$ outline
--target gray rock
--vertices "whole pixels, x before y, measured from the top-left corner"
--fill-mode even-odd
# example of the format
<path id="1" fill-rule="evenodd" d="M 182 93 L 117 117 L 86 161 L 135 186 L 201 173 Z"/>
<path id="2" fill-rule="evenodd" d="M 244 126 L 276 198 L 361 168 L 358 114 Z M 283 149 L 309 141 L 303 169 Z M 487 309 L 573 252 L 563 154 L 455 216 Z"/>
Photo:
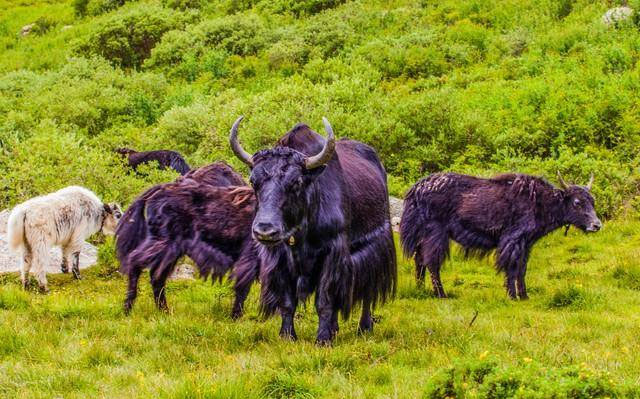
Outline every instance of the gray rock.
<path id="1" fill-rule="evenodd" d="M 395 230 L 393 231 L 398 231 L 399 225 L 403 210 L 404 202 L 403 200 L 392 196 L 389 197 L 392 228 Z"/>
<path id="2" fill-rule="evenodd" d="M 629 7 L 625 6 L 618 7 L 612 8 L 605 12 L 602 18 L 603 23 L 608 26 L 614 26 L 621 22 L 629 19 L 633 14 L 633 9 Z"/>
<path id="3" fill-rule="evenodd" d="M 26 36 L 30 33 L 34 26 L 34 24 L 29 24 L 22 27 L 20 33 L 22 36 Z"/>

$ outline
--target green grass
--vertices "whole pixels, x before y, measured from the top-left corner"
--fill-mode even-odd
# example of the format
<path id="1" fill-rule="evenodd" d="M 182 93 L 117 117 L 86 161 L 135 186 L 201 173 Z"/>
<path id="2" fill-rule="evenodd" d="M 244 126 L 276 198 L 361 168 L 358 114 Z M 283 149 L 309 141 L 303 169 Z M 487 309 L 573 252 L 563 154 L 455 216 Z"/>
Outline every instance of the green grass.
<path id="1" fill-rule="evenodd" d="M 432 297 L 430 287 L 423 291 L 414 287 L 412 262 L 401 260 L 398 298 L 374 312 L 379 320 L 372 335 L 356 335 L 356 319 L 344 322 L 332 348 L 314 346 L 317 318 L 312 305 L 300 309 L 296 322 L 299 342 L 282 341 L 278 336 L 279 318 L 262 321 L 257 311 L 257 288 L 249 297 L 246 316 L 234 323 L 228 316 L 233 297 L 231 286 L 194 281 L 169 282 L 167 290 L 171 311 L 168 315 L 155 310 L 147 279 L 142 279 L 139 299 L 130 317 L 124 315 L 121 308 L 125 290 L 125 279 L 104 274 L 104 266 L 88 268 L 82 281 L 74 281 L 67 275 L 52 275 L 50 295 L 21 291 L 17 275 L 3 275 L 0 283 L 0 397 L 23 398 L 119 398 L 344 398 L 475 397 L 536 397 L 546 392 L 573 392 L 566 397 L 629 397 L 639 394 L 640 352 L 640 290 L 626 282 L 637 270 L 637 259 L 640 254 L 640 221 L 608 222 L 602 232 L 588 236 L 573 230 L 566 238 L 559 231 L 541 241 L 533 250 L 527 276 L 531 299 L 520 303 L 507 299 L 500 275 L 496 275 L 490 260 L 465 260 L 456 252 L 444 268 L 443 281 L 452 298 L 443 301 Z"/>

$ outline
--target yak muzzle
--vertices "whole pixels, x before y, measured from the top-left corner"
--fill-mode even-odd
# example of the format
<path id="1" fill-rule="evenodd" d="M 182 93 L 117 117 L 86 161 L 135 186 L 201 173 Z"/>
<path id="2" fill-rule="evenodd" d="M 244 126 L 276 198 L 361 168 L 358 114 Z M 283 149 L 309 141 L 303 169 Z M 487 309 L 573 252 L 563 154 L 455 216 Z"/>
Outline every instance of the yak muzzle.
<path id="1" fill-rule="evenodd" d="M 268 245 L 274 245 L 278 243 L 282 240 L 282 230 L 278 228 L 273 224 L 268 222 L 256 222 L 253 227 L 253 235 L 256 240 L 263 244 Z"/>
<path id="2" fill-rule="evenodd" d="M 600 230 L 602 226 L 602 224 L 600 220 L 597 219 L 591 223 L 586 229 L 587 232 L 596 232 Z"/>

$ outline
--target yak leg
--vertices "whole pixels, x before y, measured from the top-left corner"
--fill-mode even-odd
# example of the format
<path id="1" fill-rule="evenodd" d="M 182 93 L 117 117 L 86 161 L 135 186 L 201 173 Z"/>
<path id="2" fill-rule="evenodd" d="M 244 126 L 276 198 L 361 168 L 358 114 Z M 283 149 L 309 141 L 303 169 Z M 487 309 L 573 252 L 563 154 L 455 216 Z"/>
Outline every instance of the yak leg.
<path id="1" fill-rule="evenodd" d="M 155 302 L 158 309 L 164 311 L 168 311 L 165 288 L 167 279 L 173 270 L 178 258 L 173 259 L 173 260 L 166 263 L 164 261 L 159 269 L 155 271 L 151 274 L 151 283 Z"/>
<path id="2" fill-rule="evenodd" d="M 337 313 L 334 307 L 333 302 L 327 292 L 319 292 L 316 296 L 316 308 L 319 318 L 319 323 L 316 342 L 319 345 L 330 345 L 338 328 L 337 317 Z"/>
<path id="3" fill-rule="evenodd" d="M 49 248 L 42 243 L 38 243 L 32 247 L 32 257 L 31 262 L 38 281 L 40 291 L 43 293 L 48 293 L 49 291 L 47 284 L 46 272 L 45 267 L 45 261 L 49 253 Z"/>
<path id="4" fill-rule="evenodd" d="M 32 253 L 29 248 L 25 246 L 22 256 L 21 278 L 23 289 L 27 289 L 29 278 L 29 272 L 31 268 L 32 262 Z"/>
<path id="5" fill-rule="evenodd" d="M 428 268 L 434 292 L 438 298 L 446 298 L 447 296 L 445 292 L 441 281 L 440 272 L 441 267 L 449 251 L 449 239 L 444 229 L 440 225 L 428 227 L 430 233 L 422 239 L 415 257 L 417 277 L 419 285 L 421 286 L 425 275 L 425 268 Z"/>
<path id="6" fill-rule="evenodd" d="M 138 286 L 138 281 L 142 271 L 142 268 L 136 267 L 129 267 L 128 280 L 128 287 L 125 301 L 124 306 L 124 310 L 125 314 L 129 314 L 131 310 L 137 296 Z"/>
<path id="7" fill-rule="evenodd" d="M 235 294 L 234 303 L 232 309 L 231 317 L 234 321 L 242 317 L 244 310 L 244 303 L 250 291 L 252 281 L 247 282 L 249 283 L 244 284 L 240 284 L 236 283 L 234 287 Z"/>
<path id="8" fill-rule="evenodd" d="M 526 287 L 525 278 L 526 271 L 527 267 L 528 255 L 528 249 L 524 258 L 519 266 L 518 272 L 517 283 L 517 287 L 518 295 L 521 300 L 527 300 L 528 298 Z"/>
<path id="9" fill-rule="evenodd" d="M 279 308 L 282 322 L 281 321 L 280 337 L 284 339 L 297 340 L 297 335 L 294 326 L 294 316 L 297 305 L 297 298 L 295 294 L 295 288 L 287 290 L 287 291 Z"/>
<path id="10" fill-rule="evenodd" d="M 517 299 L 516 282 L 520 273 L 523 273 L 523 283 L 524 281 L 524 274 L 521 270 L 526 263 L 526 246 L 524 240 L 517 238 L 505 239 L 500 241 L 498 248 L 498 256 L 497 260 L 499 269 L 504 271 L 506 274 L 506 279 L 505 283 L 508 295 L 512 299 Z"/>
<path id="11" fill-rule="evenodd" d="M 365 333 L 373 331 L 373 320 L 371 314 L 371 301 L 368 299 L 364 299 L 362 307 L 363 307 L 358 329 L 358 333 Z"/>

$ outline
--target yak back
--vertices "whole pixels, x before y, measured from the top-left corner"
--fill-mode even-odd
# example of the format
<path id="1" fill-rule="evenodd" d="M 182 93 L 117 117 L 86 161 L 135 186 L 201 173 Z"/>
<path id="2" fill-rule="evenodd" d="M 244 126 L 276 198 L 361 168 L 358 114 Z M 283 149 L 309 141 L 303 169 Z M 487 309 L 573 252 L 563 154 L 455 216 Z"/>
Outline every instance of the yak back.
<path id="1" fill-rule="evenodd" d="M 235 253 L 242 247 L 242 243 L 251 235 L 250 227 L 255 213 L 256 202 L 253 190 L 246 186 L 238 186 L 216 187 L 199 184 L 195 182 L 181 183 L 169 183 L 154 192 L 146 202 L 146 215 L 151 235 L 165 237 L 170 240 L 181 240 L 198 238 L 214 247 L 221 247 L 226 253 Z"/>
<path id="2" fill-rule="evenodd" d="M 167 168 L 168 167 L 176 171 L 182 175 L 184 175 L 191 169 L 182 156 L 182 155 L 175 151 L 169 150 L 153 150 L 155 151 L 139 152 L 132 151 L 127 153 L 128 161 L 130 167 L 136 169 L 141 164 L 148 163 L 154 161 L 158 162 L 161 169 Z"/>
<path id="3" fill-rule="evenodd" d="M 438 173 L 429 176 L 411 189 L 407 196 L 417 196 L 429 219 L 445 224 L 452 220 L 459 220 L 462 224 L 484 232 L 498 234 L 508 227 L 527 219 L 533 223 L 540 218 L 545 218 L 545 208 L 560 192 L 542 178 L 521 174 L 503 174 L 487 179 L 453 173 Z"/>
<path id="4" fill-rule="evenodd" d="M 240 174 L 224 162 L 220 161 L 189 171 L 187 174 L 178 178 L 176 182 L 186 182 L 189 180 L 212 186 L 245 186 L 247 185 Z"/>

